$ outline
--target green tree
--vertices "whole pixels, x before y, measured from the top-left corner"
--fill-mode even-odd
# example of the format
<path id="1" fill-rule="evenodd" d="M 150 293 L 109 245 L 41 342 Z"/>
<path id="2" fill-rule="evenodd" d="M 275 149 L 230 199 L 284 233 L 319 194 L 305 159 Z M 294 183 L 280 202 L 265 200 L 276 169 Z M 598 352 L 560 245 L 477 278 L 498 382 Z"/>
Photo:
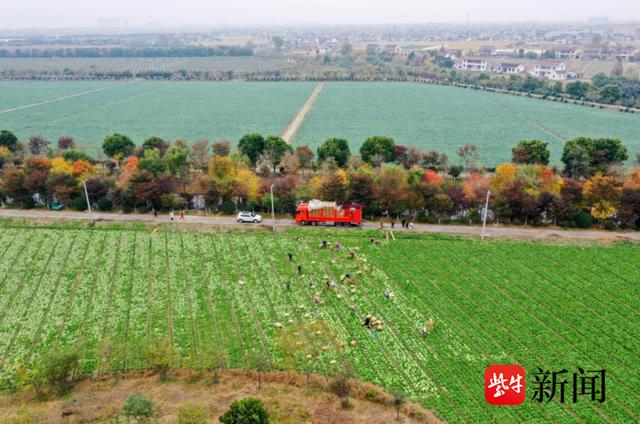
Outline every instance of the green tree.
<path id="1" fill-rule="evenodd" d="M 274 173 L 277 166 L 282 160 L 286 152 L 292 153 L 293 151 L 290 145 L 287 144 L 281 137 L 273 135 L 269 135 L 266 139 L 264 143 L 264 152 L 267 156 L 269 161 L 273 168 Z"/>
<path id="2" fill-rule="evenodd" d="M 167 167 L 165 163 L 161 157 L 161 152 L 155 148 L 151 148 L 144 151 L 144 157 L 139 160 L 138 167 L 141 170 L 146 170 L 150 172 L 155 176 L 159 175 L 167 171 Z"/>
<path id="3" fill-rule="evenodd" d="M 174 147 L 169 148 L 164 156 L 164 160 L 166 163 L 169 170 L 173 175 L 180 176 L 184 176 L 188 169 L 189 150 L 187 148 L 176 146 L 172 146 Z"/>
<path id="4" fill-rule="evenodd" d="M 145 139 L 142 146 L 145 151 L 151 149 L 157 149 L 160 153 L 161 156 L 164 156 L 165 152 L 169 149 L 170 145 L 168 142 L 161 138 L 156 136 L 152 136 L 146 139 Z"/>
<path id="5" fill-rule="evenodd" d="M 219 419 L 221 423 L 226 424 L 269 424 L 269 419 L 268 414 L 262 402 L 258 399 L 252 397 L 248 397 L 232 403 L 229 408 Z"/>
<path id="6" fill-rule="evenodd" d="M 519 164 L 541 164 L 545 165 L 549 164 L 550 152 L 548 148 L 548 143 L 538 140 L 523 140 L 518 143 L 518 145 L 512 149 L 512 162 Z"/>
<path id="7" fill-rule="evenodd" d="M 333 158 L 338 166 L 342 167 L 346 165 L 350 155 L 350 149 L 347 140 L 338 138 L 329 138 L 317 149 L 318 159 L 320 163 L 324 162 L 327 158 Z"/>
<path id="8" fill-rule="evenodd" d="M 16 152 L 18 149 L 18 139 L 12 131 L 6 130 L 0 130 L 0 146 L 6 147 L 13 152 Z"/>
<path id="9" fill-rule="evenodd" d="M 112 157 L 123 158 L 130 155 L 135 147 L 135 145 L 132 140 L 128 137 L 120 134 L 115 133 L 105 137 L 103 144 L 103 151 L 108 157 Z"/>
<path id="10" fill-rule="evenodd" d="M 584 98 L 588 92 L 591 85 L 587 82 L 575 81 L 567 84 L 566 89 L 566 93 L 573 97 L 573 98 L 580 99 Z"/>
<path id="11" fill-rule="evenodd" d="M 252 165 L 255 166 L 259 157 L 263 152 L 265 148 L 265 138 L 260 134 L 255 132 L 244 135 L 239 141 L 238 146 L 238 150 L 244 155 L 248 157 Z"/>
<path id="12" fill-rule="evenodd" d="M 621 97 L 622 93 L 618 85 L 612 84 L 607 84 L 602 87 L 599 94 L 599 98 L 601 102 L 614 104 L 619 101 Z"/>
<path id="13" fill-rule="evenodd" d="M 566 143 L 563 152 L 562 161 L 565 165 L 565 172 L 569 175 L 575 177 L 584 177 L 599 172 L 606 174 L 608 170 L 609 166 L 621 163 L 628 159 L 628 153 L 626 148 L 619 139 L 604 138 L 598 139 L 593 139 L 585 137 L 579 137 Z"/>
<path id="14" fill-rule="evenodd" d="M 385 136 L 373 136 L 366 139 L 360 149 L 360 153 L 362 160 L 369 163 L 373 163 L 374 157 L 378 155 L 382 157 L 385 163 L 394 161 L 395 143 L 392 138 Z"/>

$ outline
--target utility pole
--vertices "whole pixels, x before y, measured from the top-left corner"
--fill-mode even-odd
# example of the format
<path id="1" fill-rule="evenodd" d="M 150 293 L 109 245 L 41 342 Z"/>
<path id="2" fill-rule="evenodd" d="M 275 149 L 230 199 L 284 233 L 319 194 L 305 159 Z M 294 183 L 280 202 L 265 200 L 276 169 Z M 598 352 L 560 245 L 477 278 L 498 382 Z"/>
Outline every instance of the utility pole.
<path id="1" fill-rule="evenodd" d="M 490 191 L 488 190 L 484 209 L 483 214 L 483 223 L 481 235 L 481 240 L 483 240 L 485 235 L 486 219 L 487 219 L 488 209 L 489 199 L 490 195 Z"/>
<path id="2" fill-rule="evenodd" d="M 83 183 L 86 200 L 89 214 L 91 218 L 92 223 L 94 219 L 93 218 L 91 207 L 86 184 L 86 180 L 84 180 Z"/>
<path id="3" fill-rule="evenodd" d="M 272 218 L 272 230 L 275 231 L 275 219 L 274 204 L 273 189 L 274 185 L 273 183 L 270 187 L 271 200 Z"/>

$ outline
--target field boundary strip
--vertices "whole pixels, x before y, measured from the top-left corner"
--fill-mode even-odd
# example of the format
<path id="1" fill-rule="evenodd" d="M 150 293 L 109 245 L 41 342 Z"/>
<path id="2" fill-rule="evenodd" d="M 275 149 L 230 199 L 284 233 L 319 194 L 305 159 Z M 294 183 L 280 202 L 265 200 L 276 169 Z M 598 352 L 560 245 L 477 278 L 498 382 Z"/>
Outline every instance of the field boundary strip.
<path id="1" fill-rule="evenodd" d="M 293 118 L 284 130 L 282 134 L 282 137 L 287 144 L 292 144 L 292 143 L 303 124 L 308 114 L 312 109 L 317 99 L 325 86 L 325 82 L 320 82 L 314 89 L 309 96 L 306 101 Z"/>
<path id="2" fill-rule="evenodd" d="M 117 84 L 90 90 L 85 91 L 51 99 L 48 99 L 33 103 L 2 110 L 0 110 L 0 114 L 12 112 L 29 108 L 51 103 L 68 99 L 82 96 L 91 94 L 102 91 L 108 90 L 120 85 L 128 84 L 137 81 L 132 79 L 132 81 L 128 81 L 121 84 Z"/>
<path id="3" fill-rule="evenodd" d="M 489 98 L 489 96 L 485 96 L 489 101 L 497 105 L 507 111 L 518 117 L 524 121 L 540 129 L 549 134 L 558 140 L 564 143 L 566 140 L 562 136 L 548 128 L 543 125 L 537 121 L 532 119 L 525 115 L 510 108 L 497 100 Z"/>

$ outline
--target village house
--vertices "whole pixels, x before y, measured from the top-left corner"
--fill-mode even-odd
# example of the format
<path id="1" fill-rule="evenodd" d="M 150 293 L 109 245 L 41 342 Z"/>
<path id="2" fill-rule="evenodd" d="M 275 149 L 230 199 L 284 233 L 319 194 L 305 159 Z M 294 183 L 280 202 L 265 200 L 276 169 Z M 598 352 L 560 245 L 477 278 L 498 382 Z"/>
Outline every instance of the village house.
<path id="1" fill-rule="evenodd" d="M 637 52 L 636 48 L 630 47 L 626 47 L 618 50 L 615 54 L 615 58 L 618 60 L 624 60 L 622 61 L 630 60 L 634 57 Z"/>
<path id="2" fill-rule="evenodd" d="M 496 49 L 495 46 L 487 45 L 485 46 L 481 46 L 478 54 L 482 57 L 492 57 L 495 53 Z"/>
<path id="3" fill-rule="evenodd" d="M 402 53 L 402 48 L 399 46 L 395 44 L 389 44 L 385 45 L 385 50 L 390 53 L 393 54 L 398 54 Z"/>
<path id="4" fill-rule="evenodd" d="M 555 57 L 558 59 L 579 59 L 581 56 L 581 51 L 573 47 L 557 47 L 554 49 Z"/>
<path id="5" fill-rule="evenodd" d="M 500 63 L 492 68 L 493 72 L 504 74 L 521 74 L 525 72 L 525 68 L 522 64 L 512 63 Z"/>
<path id="6" fill-rule="evenodd" d="M 450 59 L 454 61 L 460 58 L 464 55 L 464 50 L 460 50 L 456 49 L 457 50 L 442 50 L 441 53 L 444 57 Z"/>
<path id="7" fill-rule="evenodd" d="M 599 60 L 604 58 L 604 56 L 600 47 L 588 47 L 583 50 L 583 53 L 582 58 L 587 59 L 595 60 Z"/>
<path id="8" fill-rule="evenodd" d="M 560 61 L 550 60 L 545 60 L 537 63 L 534 68 L 530 73 L 534 76 L 544 78 L 556 80 L 560 80 L 567 79 L 567 75 L 566 72 L 567 68 L 565 63 Z"/>
<path id="9" fill-rule="evenodd" d="M 471 56 L 464 57 L 455 64 L 456 69 L 472 71 L 487 71 L 487 59 L 483 57 Z"/>
<path id="10" fill-rule="evenodd" d="M 494 58 L 495 57 L 503 57 L 505 58 L 516 57 L 518 53 L 516 49 L 496 49 L 493 53 Z"/>

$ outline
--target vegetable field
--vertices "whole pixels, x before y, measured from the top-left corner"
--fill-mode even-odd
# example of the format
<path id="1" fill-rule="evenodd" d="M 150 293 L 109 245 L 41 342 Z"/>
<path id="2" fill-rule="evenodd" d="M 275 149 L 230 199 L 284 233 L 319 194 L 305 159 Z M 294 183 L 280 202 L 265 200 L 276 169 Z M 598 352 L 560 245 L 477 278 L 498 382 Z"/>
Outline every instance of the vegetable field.
<path id="1" fill-rule="evenodd" d="M 640 115 L 613 111 L 502 94 L 451 87 L 402 83 L 355 83 L 342 82 L 327 84 L 298 135 L 296 143 L 318 145 L 327 138 L 337 136 L 347 139 L 356 150 L 368 136 L 375 135 L 389 135 L 398 143 L 446 153 L 454 163 L 457 159 L 456 152 L 463 144 L 476 144 L 482 163 L 490 167 L 511 160 L 511 150 L 521 139 L 538 139 L 549 142 L 552 163 L 559 163 L 564 142 L 577 136 L 619 137 L 632 153 L 640 149 L 638 134 Z"/>
<path id="2" fill-rule="evenodd" d="M 287 328 L 301 322 L 325 321 L 345 345 L 344 355 L 360 378 L 406 394 L 449 422 L 637 422 L 640 417 L 639 368 L 640 269 L 640 249 L 635 245 L 575 246 L 529 242 L 490 241 L 483 243 L 470 239 L 407 235 L 393 242 L 371 243 L 378 234 L 355 231 L 289 231 L 273 234 L 259 230 L 240 233 L 195 233 L 159 230 L 3 228 L 0 234 L 0 378 L 4 381 L 51 350 L 75 349 L 80 352 L 84 369 L 132 370 L 146 367 L 144 350 L 153 340 L 167 340 L 180 352 L 175 367 L 195 367 L 200 356 L 213 349 L 224 353 L 226 367 L 255 367 L 259 357 L 278 368 L 284 355 L 276 341 Z M 542 403 L 531 400 L 532 385 L 527 374 L 527 400 L 518 407 L 491 407 L 484 401 L 484 369 L 490 364 L 517 364 L 533 374 L 539 367 L 546 370 L 607 369 L 607 395 L 605 403 L 593 402 L 585 395 L 576 402 L 554 400 Z M 339 358 L 329 356 L 309 359 L 309 368 L 319 373 Z M 382 331 L 370 330 L 361 324 L 368 313 L 382 322 Z M 434 330 L 424 336 L 419 329 L 433 318 Z M 324 238 L 332 248 L 319 248 Z M 342 282 L 346 273 L 355 281 Z"/>
<path id="3" fill-rule="evenodd" d="M 464 144 L 476 144 L 483 164 L 491 166 L 510 160 L 512 148 L 522 139 L 539 139 L 549 142 L 552 163 L 559 163 L 564 142 L 577 136 L 619 137 L 627 147 L 631 156 L 640 149 L 640 115 L 459 88 L 407 83 L 365 83 L 329 82 L 321 93 L 294 141 L 295 145 L 307 144 L 315 148 L 330 137 L 346 137 L 355 153 L 366 138 L 372 135 L 389 135 L 398 143 L 447 153 L 452 163 L 457 161 L 456 151 Z M 235 143 L 245 133 L 255 131 L 270 134 L 280 134 L 306 101 L 316 84 L 312 82 L 253 83 L 247 82 L 210 82 L 92 81 L 76 82 L 0 81 L 0 128 L 12 130 L 23 140 L 38 133 L 55 142 L 60 135 L 72 135 L 92 154 L 98 154 L 105 135 L 115 132 L 127 134 L 139 145 L 147 137 L 155 135 L 171 140 L 184 138 L 191 142 L 204 138 L 211 140 L 228 139 Z"/>

